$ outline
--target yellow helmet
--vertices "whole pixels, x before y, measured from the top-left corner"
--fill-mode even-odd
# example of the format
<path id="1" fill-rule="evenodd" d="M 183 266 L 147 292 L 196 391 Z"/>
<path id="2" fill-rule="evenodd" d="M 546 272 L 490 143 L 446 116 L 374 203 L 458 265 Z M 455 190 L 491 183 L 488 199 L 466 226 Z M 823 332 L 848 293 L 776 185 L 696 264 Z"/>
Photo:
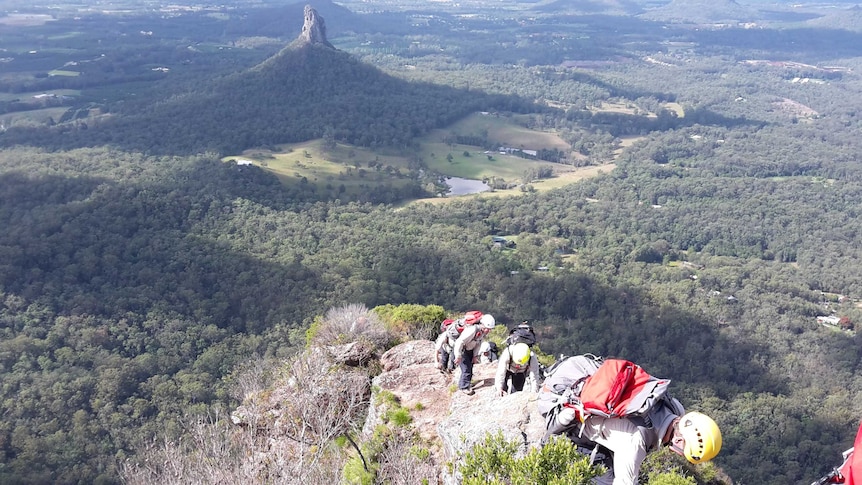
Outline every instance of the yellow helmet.
<path id="1" fill-rule="evenodd" d="M 706 462 L 712 459 L 719 453 L 722 443 L 722 437 L 719 427 L 713 419 L 701 412 L 689 412 L 681 417 L 678 426 L 679 432 L 685 441 L 683 452 L 684 456 L 689 462 L 694 464 Z"/>
<path id="2" fill-rule="evenodd" d="M 530 359 L 530 350 L 529 346 L 525 343 L 517 343 L 512 345 L 510 349 L 510 354 L 511 358 L 514 363 L 522 366 L 527 364 Z"/>

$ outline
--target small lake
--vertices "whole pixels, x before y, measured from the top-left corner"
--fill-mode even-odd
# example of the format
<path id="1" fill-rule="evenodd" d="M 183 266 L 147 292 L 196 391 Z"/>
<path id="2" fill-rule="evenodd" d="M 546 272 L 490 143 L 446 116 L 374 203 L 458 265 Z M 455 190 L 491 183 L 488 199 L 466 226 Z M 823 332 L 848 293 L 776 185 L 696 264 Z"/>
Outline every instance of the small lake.
<path id="1" fill-rule="evenodd" d="M 467 179 L 456 177 L 449 177 L 444 181 L 450 188 L 446 195 L 464 195 L 478 193 L 490 190 L 489 186 L 480 180 Z"/>

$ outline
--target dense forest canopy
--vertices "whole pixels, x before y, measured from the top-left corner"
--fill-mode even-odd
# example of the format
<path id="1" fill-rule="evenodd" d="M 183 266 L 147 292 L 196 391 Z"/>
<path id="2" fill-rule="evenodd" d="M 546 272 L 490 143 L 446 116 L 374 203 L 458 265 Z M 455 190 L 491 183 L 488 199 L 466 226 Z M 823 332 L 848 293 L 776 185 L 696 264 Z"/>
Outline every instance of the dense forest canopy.
<path id="1" fill-rule="evenodd" d="M 675 392 L 687 405 L 714 415 L 724 431 L 724 449 L 715 462 L 739 483 L 808 483 L 836 463 L 862 416 L 860 371 L 862 198 L 860 56 L 857 30 L 814 29 L 798 16 L 782 29 L 766 23 L 756 7 L 747 9 L 762 28 L 675 23 L 640 12 L 547 14 L 487 12 L 470 1 L 465 7 L 483 12 L 404 13 L 418 5 L 380 6 L 379 17 L 346 3 L 321 7 L 356 21 L 356 29 L 335 28 L 331 40 L 341 53 L 278 51 L 298 33 L 259 32 L 235 19 L 286 16 L 297 6 L 232 11 L 129 15 L 126 24 L 93 13 L 82 21 L 110 29 L 83 29 L 63 40 L 72 18 L 23 27 L 0 24 L 6 50 L 2 77 L 0 179 L 0 480 L 4 483 L 117 483 L 119 462 L 162 434 L 179 436 L 187 419 L 237 404 L 232 385 L 244 363 L 255 356 L 286 357 L 304 344 L 305 329 L 329 307 L 351 303 L 440 305 L 450 311 L 485 308 L 507 326 L 527 318 L 540 330 L 542 350 L 552 354 L 585 352 L 629 358 L 674 381 Z M 615 162 L 614 170 L 563 188 L 508 197 L 480 197 L 393 206 L 324 197 L 309 183 L 284 184 L 263 167 L 220 162 L 225 150 L 322 137 L 399 154 L 428 170 L 415 151 L 418 136 L 483 108 L 526 113 L 525 128 L 556 133 L 572 145 L 567 156 L 588 164 Z M 493 246 L 495 234 L 517 239 L 516 250 Z M 840 316 L 843 327 L 820 326 L 817 316 Z M 107 112 L 115 131 L 97 129 Z M 51 102 L 35 95 L 62 89 Z M 288 101 L 268 104 L 267 95 Z"/>

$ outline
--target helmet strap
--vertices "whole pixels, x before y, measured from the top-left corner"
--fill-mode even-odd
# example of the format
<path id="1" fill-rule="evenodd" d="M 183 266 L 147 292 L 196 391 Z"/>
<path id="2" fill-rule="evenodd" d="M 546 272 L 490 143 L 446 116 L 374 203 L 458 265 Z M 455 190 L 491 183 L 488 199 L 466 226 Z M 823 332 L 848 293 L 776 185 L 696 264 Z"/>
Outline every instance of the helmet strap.
<path id="1" fill-rule="evenodd" d="M 671 450 L 680 455 L 684 456 L 685 440 L 682 434 L 679 430 L 679 424 L 680 418 L 675 418 L 666 435 L 664 442 L 670 445 Z"/>

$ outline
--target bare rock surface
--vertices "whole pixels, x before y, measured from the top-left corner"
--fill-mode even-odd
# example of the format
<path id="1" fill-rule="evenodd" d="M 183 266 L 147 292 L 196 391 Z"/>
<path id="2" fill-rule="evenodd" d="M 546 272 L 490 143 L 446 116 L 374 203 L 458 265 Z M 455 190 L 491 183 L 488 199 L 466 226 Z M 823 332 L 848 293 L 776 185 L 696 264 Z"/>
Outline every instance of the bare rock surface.
<path id="1" fill-rule="evenodd" d="M 323 17 L 318 14 L 316 10 L 307 4 L 304 9 L 304 23 L 298 40 L 305 43 L 314 44 L 321 44 L 329 47 L 333 47 L 328 41 L 326 37 L 326 32 L 325 23 Z"/>
<path id="2" fill-rule="evenodd" d="M 488 434 L 502 433 L 505 440 L 520 443 L 520 453 L 525 453 L 532 447 L 537 446 L 544 432 L 544 420 L 536 409 L 536 395 L 530 392 L 522 392 L 501 397 L 496 394 L 493 385 L 497 362 L 474 364 L 473 388 L 476 394 L 467 395 L 457 390 L 458 371 L 453 375 L 442 374 L 434 365 L 434 343 L 429 341 L 411 341 L 392 348 L 381 356 L 381 364 L 384 371 L 373 380 L 373 386 L 392 393 L 403 407 L 410 409 L 414 427 L 420 437 L 435 445 L 432 451 L 444 474 L 440 481 L 449 484 L 458 483 L 457 466 L 460 457 L 485 439 Z M 376 425 L 381 423 L 378 406 L 372 405 L 363 433 L 371 433 Z M 447 474 L 449 461 L 455 464 L 456 475 Z"/>

